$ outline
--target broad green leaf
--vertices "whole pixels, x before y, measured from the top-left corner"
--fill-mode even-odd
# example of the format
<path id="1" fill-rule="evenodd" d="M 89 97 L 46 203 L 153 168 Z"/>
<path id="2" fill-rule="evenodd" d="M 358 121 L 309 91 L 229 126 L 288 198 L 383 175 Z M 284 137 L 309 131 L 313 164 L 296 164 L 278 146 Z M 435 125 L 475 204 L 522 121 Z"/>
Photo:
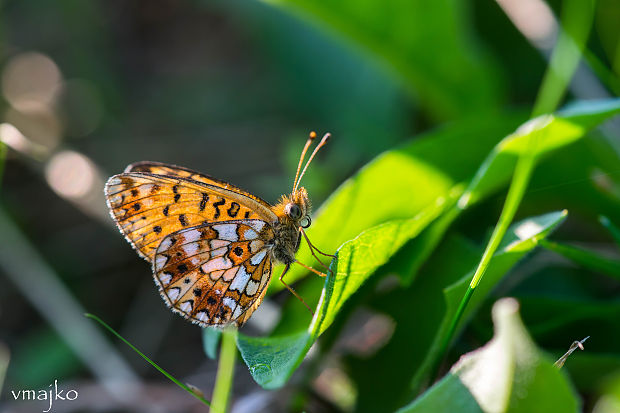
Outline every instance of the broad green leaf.
<path id="1" fill-rule="evenodd" d="M 476 311 L 491 290 L 508 271 L 527 253 L 536 247 L 540 241 L 546 237 L 559 225 L 566 219 L 566 211 L 551 213 L 521 221 L 511 226 L 497 251 L 491 260 L 485 276 L 477 288 L 459 324 L 459 331 L 468 320 L 472 313 Z M 433 368 L 438 361 L 440 347 L 449 329 L 450 322 L 456 313 L 459 304 L 468 287 L 476 267 L 456 281 L 442 289 L 446 307 L 441 323 L 433 340 L 431 347 L 424 354 L 426 355 L 422 364 L 417 370 L 412 385 L 414 391 L 419 389 L 426 381 Z"/>
<path id="2" fill-rule="evenodd" d="M 484 411 L 477 401 L 473 393 L 460 379 L 456 374 L 448 374 L 444 379 L 409 405 L 397 410 L 397 413 L 424 413 L 428 412 L 439 413 L 450 413 L 454 412 L 465 413 L 484 413 Z"/>
<path id="3" fill-rule="evenodd" d="M 202 329 L 203 343 L 203 348 L 206 355 L 211 359 L 217 359 L 219 345 L 222 333 L 221 329 L 214 327 L 207 327 Z"/>
<path id="4" fill-rule="evenodd" d="M 372 228 L 364 232 L 354 239 L 344 244 L 339 250 L 337 256 L 330 267 L 330 274 L 327 278 L 317 313 L 310 327 L 310 331 L 316 336 L 322 334 L 332 323 L 339 310 L 345 302 L 377 268 L 383 265 L 408 241 L 416 236 L 436 218 L 444 209 L 446 203 L 450 205 L 454 199 L 453 196 L 452 200 L 438 199 L 434 206 L 407 220 L 395 220 Z M 455 190 L 454 195 L 458 194 L 459 190 Z"/>
<path id="5" fill-rule="evenodd" d="M 311 324 L 307 330 L 281 337 L 252 338 L 239 334 L 237 342 L 242 357 L 248 366 L 253 377 L 261 386 L 271 389 L 282 386 L 302 361 L 310 347 L 319 336 L 331 325 L 343 304 L 359 287 L 405 243 L 418 234 L 448 206 L 454 203 L 459 193 L 457 190 L 454 197 L 435 204 L 408 220 L 395 220 L 372 228 L 342 246 L 337 253 L 337 258 L 332 261 L 317 309 Z"/>
<path id="6" fill-rule="evenodd" d="M 428 2 L 422 0 L 377 2 L 369 1 L 353 2 L 342 0 L 322 1 L 300 0 L 267 0 L 265 1 L 285 8 L 304 18 L 309 18 L 322 28 L 347 40 L 355 50 L 361 50 L 373 60 L 388 68 L 388 73 L 396 75 L 412 94 L 429 107 L 436 117 L 453 117 L 466 113 L 485 112 L 498 100 L 497 83 L 494 68 L 485 57 L 470 47 L 471 38 L 467 27 L 466 12 L 460 7 L 454 7 L 454 3 L 447 0 Z"/>
<path id="7" fill-rule="evenodd" d="M 612 236 L 618 246 L 620 247 L 620 228 L 617 227 L 608 217 L 604 216 L 600 216 L 599 219 L 600 223 L 607 229 Z"/>
<path id="8" fill-rule="evenodd" d="M 586 268 L 597 271 L 620 280 L 620 261 L 614 259 L 608 258 L 594 252 L 585 249 L 572 246 L 551 241 L 545 240 L 541 245 L 547 249 L 553 251 Z"/>
<path id="9" fill-rule="evenodd" d="M 556 411 L 560 412 L 577 412 L 580 406 L 576 395 L 563 373 L 541 354 L 530 337 L 518 314 L 518 303 L 513 299 L 502 299 L 493 306 L 493 317 L 495 328 L 495 334 L 492 340 L 483 347 L 464 356 L 451 369 L 447 376 L 437 383 L 420 397 L 398 411 L 400 413 L 431 412 L 498 412 L 530 413 Z M 462 398 L 456 401 L 451 398 L 457 394 Z"/>
<path id="10" fill-rule="evenodd" d="M 270 337 L 266 338 L 246 336 L 238 333 L 237 345 L 243 359 L 248 367 L 253 378 L 258 384 L 267 389 L 275 389 L 284 385 L 292 373 L 299 365 L 313 342 L 312 337 L 308 331 L 301 331 L 297 333 L 280 337 Z"/>

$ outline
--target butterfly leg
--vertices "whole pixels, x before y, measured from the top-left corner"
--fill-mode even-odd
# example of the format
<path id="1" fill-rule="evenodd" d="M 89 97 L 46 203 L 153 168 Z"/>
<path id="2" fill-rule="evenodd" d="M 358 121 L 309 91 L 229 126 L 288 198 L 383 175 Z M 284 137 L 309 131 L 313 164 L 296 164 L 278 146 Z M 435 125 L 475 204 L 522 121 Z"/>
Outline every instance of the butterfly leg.
<path id="1" fill-rule="evenodd" d="M 314 313 L 313 311 L 299 294 L 290 286 L 283 280 L 284 275 L 287 273 L 290 267 L 290 264 L 286 264 L 286 266 L 279 278 L 279 281 L 283 283 L 286 288 L 299 300 L 303 303 L 303 304 L 311 313 L 314 317 Z"/>
<path id="2" fill-rule="evenodd" d="M 306 240 L 311 247 L 311 248 L 315 250 L 322 255 L 333 258 L 337 257 L 334 255 L 325 253 L 320 250 L 310 242 L 309 238 L 307 236 L 303 227 L 300 227 L 300 230 L 304 236 Z"/>
<path id="3" fill-rule="evenodd" d="M 325 256 L 331 257 L 332 259 L 335 258 L 335 255 L 326 254 L 321 251 L 311 243 L 308 237 L 303 228 L 304 227 L 299 227 L 300 232 L 302 233 L 308 244 L 312 255 L 324 268 L 328 270 L 329 269 L 318 257 L 315 253 L 315 250 L 319 253 Z"/>
<path id="4" fill-rule="evenodd" d="M 302 263 L 299 261 L 295 260 L 294 262 L 313 272 L 321 277 L 325 277 L 328 275 L 325 273 L 323 273 L 307 265 Z"/>

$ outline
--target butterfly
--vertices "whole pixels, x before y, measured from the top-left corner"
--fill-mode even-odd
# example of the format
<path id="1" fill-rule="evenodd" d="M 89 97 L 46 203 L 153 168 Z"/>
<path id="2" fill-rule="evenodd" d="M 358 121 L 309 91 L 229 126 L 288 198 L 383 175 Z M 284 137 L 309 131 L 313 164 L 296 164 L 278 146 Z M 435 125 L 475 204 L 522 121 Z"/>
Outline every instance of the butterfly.
<path id="1" fill-rule="evenodd" d="M 312 132 L 303 149 L 290 195 L 283 195 L 277 204 L 273 205 L 231 184 L 185 168 L 156 162 L 140 162 L 129 165 L 123 173 L 110 177 L 105 186 L 105 196 L 110 213 L 118 228 L 139 255 L 151 264 L 155 282 L 165 303 L 176 313 L 201 326 L 243 325 L 263 301 L 270 280 L 274 263 L 282 263 L 286 266 L 278 279 L 312 312 L 310 308 L 294 289 L 282 279 L 291 265 L 296 262 L 321 276 L 325 274 L 296 260 L 295 255 L 300 246 L 302 236 L 306 239 L 315 258 L 324 265 L 314 251 L 329 257 L 311 244 L 304 230 L 311 225 L 310 213 L 311 206 L 307 191 L 299 183 L 314 156 L 328 141 L 330 134 L 326 134 L 315 148 L 300 174 L 301 167 L 307 151 L 317 135 Z"/>

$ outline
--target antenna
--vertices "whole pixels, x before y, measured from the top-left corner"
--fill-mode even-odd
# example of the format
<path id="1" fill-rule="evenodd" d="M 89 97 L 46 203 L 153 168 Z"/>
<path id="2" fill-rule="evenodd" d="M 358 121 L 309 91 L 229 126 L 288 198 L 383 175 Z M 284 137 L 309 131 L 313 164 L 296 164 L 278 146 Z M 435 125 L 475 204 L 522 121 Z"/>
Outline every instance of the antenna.
<path id="1" fill-rule="evenodd" d="M 326 133 L 320 142 L 315 148 L 313 152 L 308 160 L 305 165 L 304 169 L 296 180 L 293 190 L 294 193 L 298 186 L 301 179 L 305 173 L 309 165 L 321 147 L 325 145 L 331 136 L 331 133 Z M 309 142 L 313 139 L 312 137 L 313 133 L 311 133 L 311 137 L 306 145 L 308 146 Z M 305 147 L 303 155 L 307 149 Z M 315 132 L 314 134 L 315 138 L 316 136 Z M 301 166 L 301 159 L 300 164 Z"/>
<path id="2" fill-rule="evenodd" d="M 298 179 L 302 164 L 303 161 L 306 153 L 308 149 L 312 142 L 317 136 L 316 132 L 312 131 L 311 131 L 305 145 L 300 157 L 298 166 L 296 174 L 293 185 L 293 192 L 294 192 L 297 186 Z"/>

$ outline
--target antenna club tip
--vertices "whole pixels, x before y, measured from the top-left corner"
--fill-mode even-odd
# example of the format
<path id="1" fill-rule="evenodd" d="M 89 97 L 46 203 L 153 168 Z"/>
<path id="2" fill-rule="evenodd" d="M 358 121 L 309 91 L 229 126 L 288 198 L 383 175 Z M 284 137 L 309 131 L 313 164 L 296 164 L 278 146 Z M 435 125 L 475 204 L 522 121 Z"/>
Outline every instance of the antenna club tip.
<path id="1" fill-rule="evenodd" d="M 315 131 L 311 131 L 309 135 L 309 139 L 313 140 L 314 139 L 318 136 L 317 135 Z"/>

